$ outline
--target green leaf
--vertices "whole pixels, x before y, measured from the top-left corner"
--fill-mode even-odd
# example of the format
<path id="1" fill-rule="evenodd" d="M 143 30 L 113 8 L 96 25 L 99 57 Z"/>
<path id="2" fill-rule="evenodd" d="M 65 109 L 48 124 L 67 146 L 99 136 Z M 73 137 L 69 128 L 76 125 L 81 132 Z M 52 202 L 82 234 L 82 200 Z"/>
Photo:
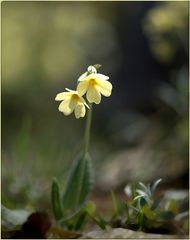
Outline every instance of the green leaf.
<path id="1" fill-rule="evenodd" d="M 159 207 L 160 204 L 163 199 L 163 193 L 161 196 L 157 197 L 154 201 L 152 206 L 151 209 L 154 210 Z"/>
<path id="2" fill-rule="evenodd" d="M 151 190 L 152 196 L 154 194 L 157 187 L 162 180 L 161 178 L 159 179 L 155 182 L 151 188 Z"/>
<path id="3" fill-rule="evenodd" d="M 147 188 L 145 184 L 141 182 L 139 182 L 139 184 L 143 190 L 143 192 L 147 193 L 145 192 L 147 192 Z"/>
<path id="4" fill-rule="evenodd" d="M 117 200 L 114 192 L 112 191 L 111 190 L 112 203 L 114 211 L 114 215 L 117 216 L 118 216 L 119 212 L 119 209 Z"/>
<path id="5" fill-rule="evenodd" d="M 96 205 L 92 202 L 90 201 L 83 204 L 74 212 L 68 216 L 61 219 L 60 219 L 59 223 L 63 226 L 69 226 L 70 229 L 79 230 L 77 229 L 81 228 L 84 223 L 87 213 L 90 216 L 92 216 L 96 209 Z"/>
<path id="6" fill-rule="evenodd" d="M 127 203 L 124 203 L 124 205 L 126 212 L 126 218 L 127 216 L 126 220 L 126 224 L 129 224 L 131 220 L 130 219 L 129 207 Z"/>
<path id="7" fill-rule="evenodd" d="M 59 220 L 59 224 L 62 226 L 69 226 L 70 224 L 70 229 L 73 229 L 74 227 L 75 221 L 77 217 L 78 216 L 79 216 L 84 208 L 84 204 L 81 206 L 76 210 L 65 217 L 65 216 Z"/>
<path id="8" fill-rule="evenodd" d="M 174 213 L 175 214 L 179 213 L 179 203 L 178 205 L 176 200 L 171 199 L 169 202 L 168 206 L 168 210 Z"/>
<path id="9" fill-rule="evenodd" d="M 94 202 L 90 201 L 86 203 L 85 208 L 84 208 L 86 212 L 90 215 L 93 215 L 96 209 L 96 206 Z"/>
<path id="10" fill-rule="evenodd" d="M 81 213 L 78 218 L 75 222 L 76 222 L 74 228 L 76 230 L 81 229 L 85 222 L 87 216 L 88 216 L 92 217 L 96 209 L 96 207 L 95 203 L 94 203 L 90 201 L 85 203 L 83 208 L 82 209 Z"/>
<path id="11" fill-rule="evenodd" d="M 63 209 L 65 217 L 68 213 L 69 213 L 74 211 L 84 203 L 88 194 L 92 188 L 93 179 L 93 175 L 91 159 L 89 155 L 87 155 L 84 157 L 80 155 L 74 160 L 74 161 L 67 181 L 63 195 Z"/>
<path id="12" fill-rule="evenodd" d="M 159 216 L 161 219 L 166 220 L 170 220 L 174 218 L 175 216 L 173 212 L 171 211 L 168 210 L 161 212 Z"/>
<path id="13" fill-rule="evenodd" d="M 147 194 L 151 197 L 152 196 L 150 184 L 148 184 L 147 187 Z"/>
<path id="14" fill-rule="evenodd" d="M 85 222 L 87 214 L 86 212 L 82 212 L 79 216 L 77 220 L 75 221 L 74 230 L 78 230 L 81 229 Z"/>
<path id="15" fill-rule="evenodd" d="M 52 182 L 52 190 L 51 194 L 52 206 L 54 215 L 56 219 L 56 220 L 60 220 L 63 216 L 63 214 L 61 202 L 60 191 L 58 183 L 56 178 L 54 178 Z"/>
<path id="16" fill-rule="evenodd" d="M 155 215 L 153 211 L 151 210 L 150 206 L 146 204 L 147 205 L 145 205 L 141 208 L 141 212 L 149 219 L 154 219 Z"/>
<path id="17" fill-rule="evenodd" d="M 100 64 L 95 64 L 94 67 L 95 67 L 97 71 L 101 68 L 102 65 Z"/>
<path id="18" fill-rule="evenodd" d="M 136 212 L 139 213 L 140 211 L 140 210 L 132 205 L 128 205 L 128 207 L 132 209 Z"/>
<path id="19" fill-rule="evenodd" d="M 137 195 L 136 190 L 136 185 L 137 184 L 133 183 L 131 185 L 131 192 L 133 200 Z"/>
<path id="20" fill-rule="evenodd" d="M 94 222 L 95 220 L 95 222 L 101 229 L 105 230 L 108 223 L 101 217 L 99 216 L 92 216 L 91 214 L 90 218 L 91 217 Z"/>

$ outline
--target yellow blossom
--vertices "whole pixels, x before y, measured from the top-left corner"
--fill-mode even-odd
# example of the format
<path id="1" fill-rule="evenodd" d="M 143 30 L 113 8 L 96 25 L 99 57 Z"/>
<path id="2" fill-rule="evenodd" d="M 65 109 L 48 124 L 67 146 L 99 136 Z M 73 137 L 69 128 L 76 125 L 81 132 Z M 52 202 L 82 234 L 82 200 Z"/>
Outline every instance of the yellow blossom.
<path id="1" fill-rule="evenodd" d="M 108 97 L 111 95 L 112 89 L 112 84 L 108 81 L 109 77 L 99 73 L 92 73 L 88 75 L 83 75 L 78 79 L 79 83 L 77 87 L 77 90 L 80 95 L 81 96 L 82 96 L 86 93 L 87 100 L 91 103 L 94 103 L 99 104 L 101 100 L 101 94 L 106 97 Z"/>
<path id="2" fill-rule="evenodd" d="M 63 114 L 67 116 L 69 115 L 74 111 L 76 119 L 77 118 L 84 117 L 86 112 L 86 110 L 85 106 L 89 108 L 84 99 L 81 95 L 79 95 L 78 91 L 71 90 L 67 88 L 65 89 L 69 92 L 62 92 L 56 95 L 55 101 L 62 101 L 59 106 L 59 111 L 65 113 Z"/>

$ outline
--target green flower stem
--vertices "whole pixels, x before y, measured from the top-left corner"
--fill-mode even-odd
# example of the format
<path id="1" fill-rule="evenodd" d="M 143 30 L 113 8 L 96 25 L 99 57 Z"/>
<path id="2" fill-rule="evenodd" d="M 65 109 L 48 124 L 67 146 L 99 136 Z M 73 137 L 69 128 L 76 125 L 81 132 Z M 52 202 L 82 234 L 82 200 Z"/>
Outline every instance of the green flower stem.
<path id="1" fill-rule="evenodd" d="M 88 152 L 90 137 L 91 119 L 92 121 L 92 104 L 90 103 L 89 105 L 90 109 L 88 109 L 86 123 L 86 125 L 84 137 L 84 146 L 83 153 L 83 157 L 85 157 Z"/>
<path id="2" fill-rule="evenodd" d="M 90 138 L 90 132 L 92 116 L 92 104 L 89 104 L 90 109 L 88 109 L 86 121 L 86 124 L 84 136 L 84 141 L 82 157 L 81 162 L 80 174 L 79 181 L 80 182 L 78 190 L 77 189 L 78 193 L 76 196 L 76 205 L 77 207 L 80 202 L 81 192 L 82 189 L 84 176 L 86 164 L 86 157 L 88 153 L 89 144 Z"/>

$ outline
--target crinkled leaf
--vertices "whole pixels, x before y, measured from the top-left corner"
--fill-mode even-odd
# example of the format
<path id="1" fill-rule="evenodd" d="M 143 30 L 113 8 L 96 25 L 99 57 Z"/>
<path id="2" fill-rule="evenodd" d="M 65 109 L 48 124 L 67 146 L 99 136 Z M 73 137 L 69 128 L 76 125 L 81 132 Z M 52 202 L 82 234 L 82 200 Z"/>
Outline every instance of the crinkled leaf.
<path id="1" fill-rule="evenodd" d="M 61 201 L 60 191 L 58 183 L 56 178 L 54 178 L 52 184 L 51 198 L 52 202 L 52 206 L 54 215 L 56 219 L 57 220 L 61 219 L 63 216 L 62 206 Z"/>
<path id="2" fill-rule="evenodd" d="M 65 215 L 69 209 L 69 213 L 76 209 L 84 203 L 88 194 L 92 188 L 93 178 L 92 164 L 91 159 L 89 155 L 87 155 L 84 157 L 80 155 L 80 156 L 75 159 L 71 168 L 71 170 L 65 188 L 62 200 L 63 200 L 63 210 Z"/>

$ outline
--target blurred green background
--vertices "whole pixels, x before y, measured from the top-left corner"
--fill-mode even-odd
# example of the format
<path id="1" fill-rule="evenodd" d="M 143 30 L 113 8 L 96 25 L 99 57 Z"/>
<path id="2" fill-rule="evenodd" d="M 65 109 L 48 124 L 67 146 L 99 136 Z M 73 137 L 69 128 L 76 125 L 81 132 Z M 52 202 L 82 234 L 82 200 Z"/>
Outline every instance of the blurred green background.
<path id="1" fill-rule="evenodd" d="M 101 104 L 94 106 L 92 128 L 90 152 L 93 159 L 96 179 L 94 193 L 106 192 L 112 189 L 118 189 L 122 192 L 124 187 L 128 182 L 137 181 L 153 181 L 158 178 L 163 178 L 163 182 L 167 187 L 182 188 L 188 188 L 188 55 L 188 2 L 165 2 L 2 2 L 2 173 L 2 203 L 8 207 L 39 206 L 45 207 L 50 205 L 50 189 L 52 177 L 56 176 L 63 187 L 72 160 L 79 150 L 82 143 L 85 119 L 76 120 L 73 115 L 65 118 L 58 110 L 58 104 L 54 99 L 57 93 L 64 91 L 65 87 L 75 89 L 77 79 L 86 69 L 90 65 L 98 63 L 102 64 L 101 72 L 109 76 L 113 86 L 113 92 L 111 98 L 103 98 Z"/>

